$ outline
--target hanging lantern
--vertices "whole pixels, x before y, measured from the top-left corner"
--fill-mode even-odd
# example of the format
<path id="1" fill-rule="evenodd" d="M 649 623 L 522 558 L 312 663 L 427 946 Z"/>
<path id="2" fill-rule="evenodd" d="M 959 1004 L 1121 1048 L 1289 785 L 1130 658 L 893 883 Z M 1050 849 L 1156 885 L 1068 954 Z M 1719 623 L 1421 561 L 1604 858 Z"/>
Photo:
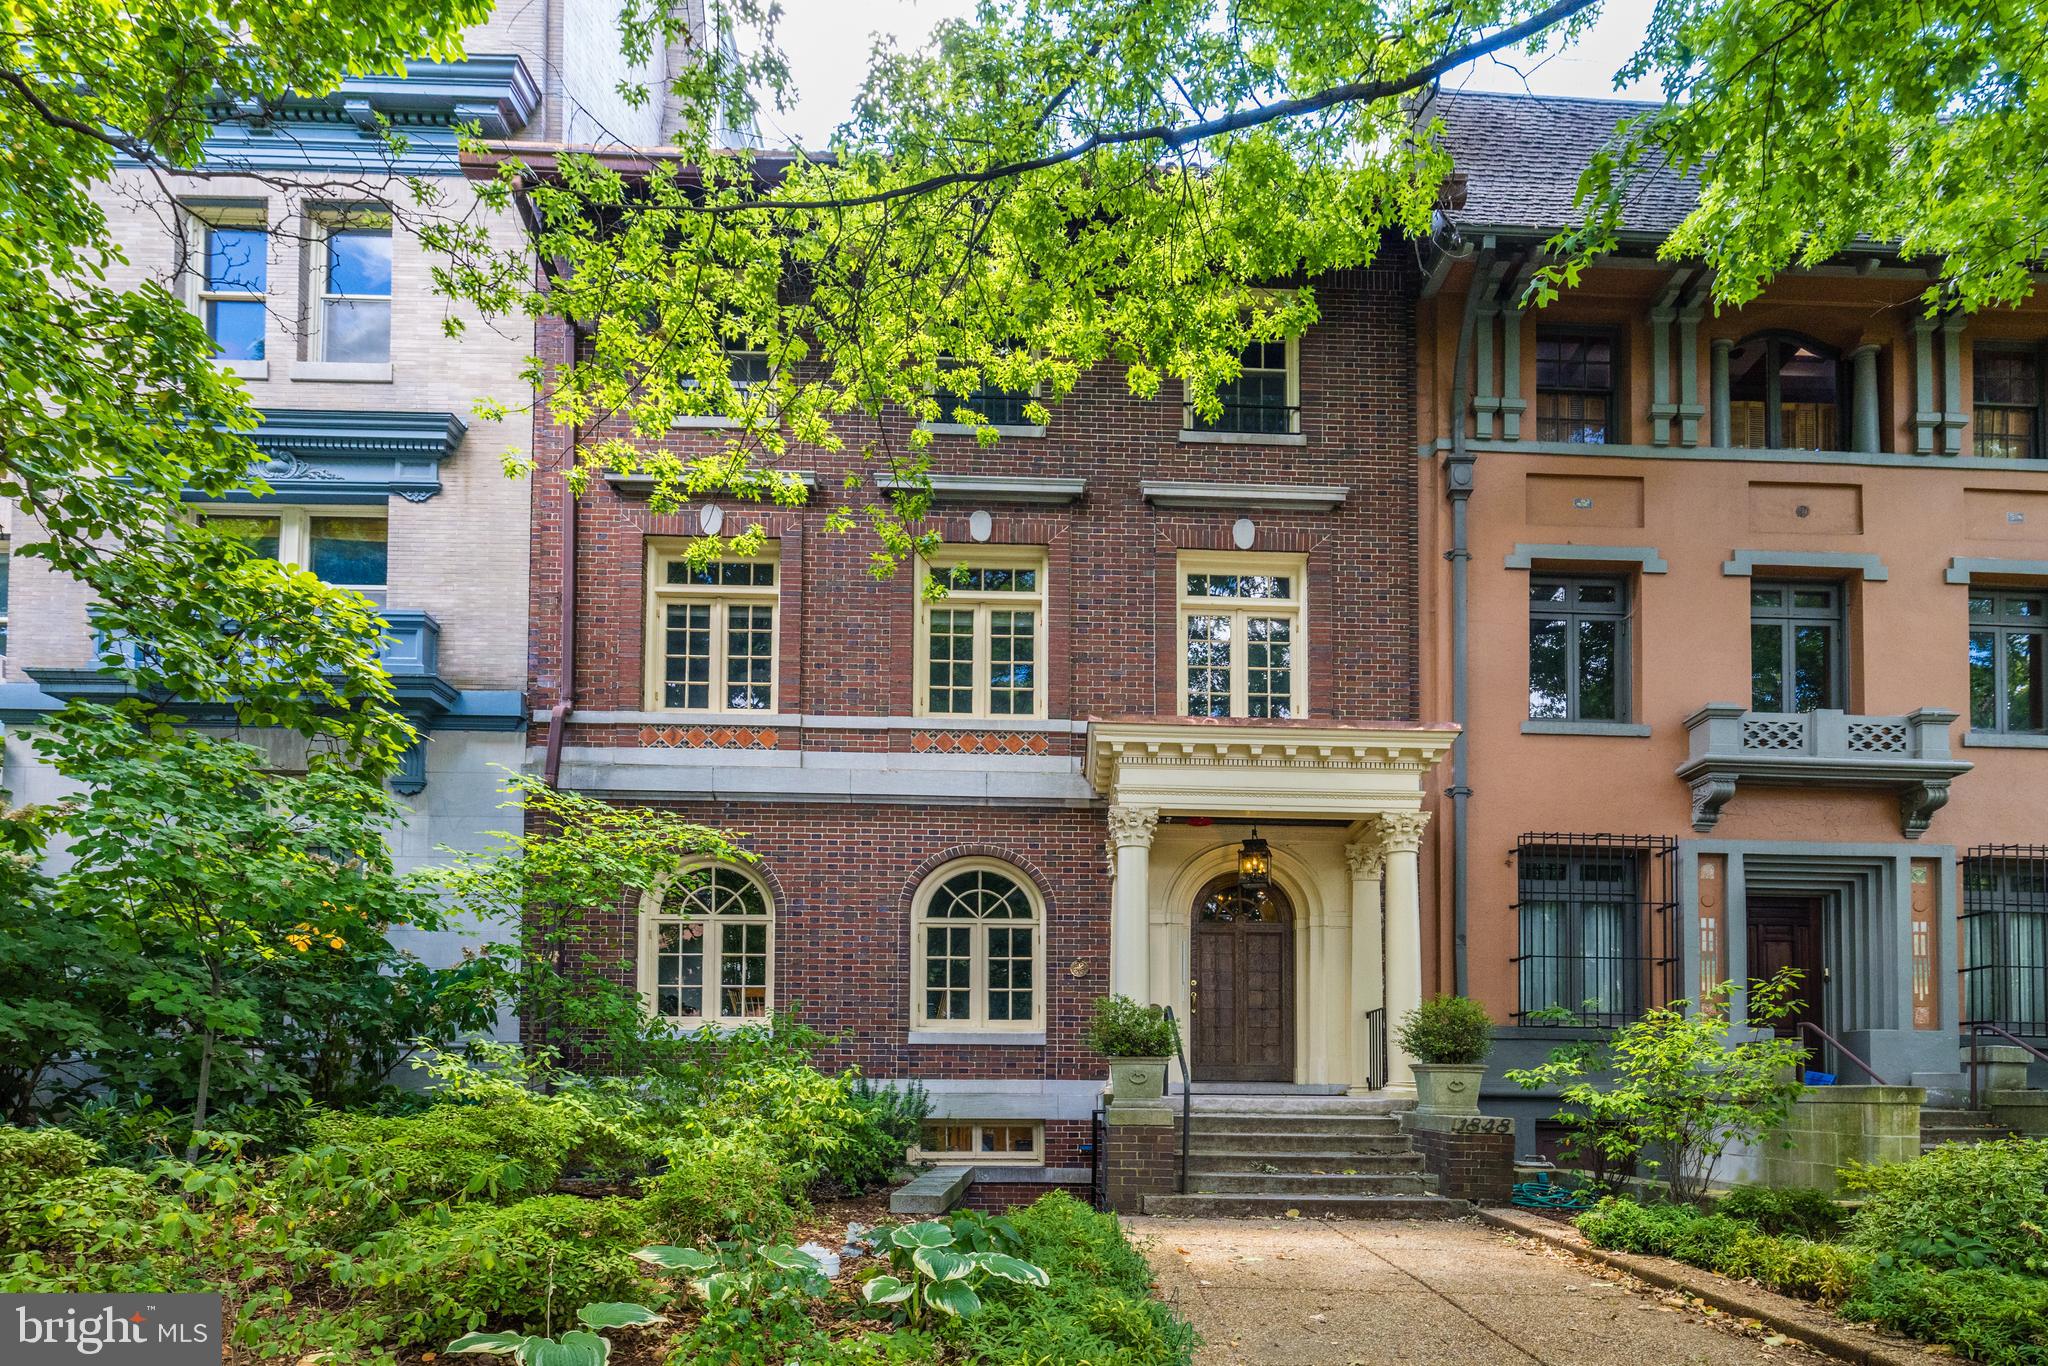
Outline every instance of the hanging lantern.
<path id="1" fill-rule="evenodd" d="M 1238 875 L 1241 888 L 1247 892 L 1262 892 L 1271 886 L 1271 857 L 1268 842 L 1259 837 L 1255 826 L 1249 837 L 1242 842 L 1238 855 Z"/>

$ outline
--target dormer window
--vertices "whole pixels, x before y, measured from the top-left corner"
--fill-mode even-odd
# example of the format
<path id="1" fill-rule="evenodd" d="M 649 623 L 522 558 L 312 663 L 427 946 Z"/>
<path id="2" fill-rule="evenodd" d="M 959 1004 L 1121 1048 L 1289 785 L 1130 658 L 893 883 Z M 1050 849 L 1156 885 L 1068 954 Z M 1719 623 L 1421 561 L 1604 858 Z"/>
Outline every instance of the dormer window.
<path id="1" fill-rule="evenodd" d="M 1731 352 L 1729 368 L 1730 445 L 1750 449 L 1841 450 L 1840 423 L 1842 384 L 1840 358 L 1836 352 L 1815 341 L 1787 334 L 1765 334 L 1746 340 Z"/>

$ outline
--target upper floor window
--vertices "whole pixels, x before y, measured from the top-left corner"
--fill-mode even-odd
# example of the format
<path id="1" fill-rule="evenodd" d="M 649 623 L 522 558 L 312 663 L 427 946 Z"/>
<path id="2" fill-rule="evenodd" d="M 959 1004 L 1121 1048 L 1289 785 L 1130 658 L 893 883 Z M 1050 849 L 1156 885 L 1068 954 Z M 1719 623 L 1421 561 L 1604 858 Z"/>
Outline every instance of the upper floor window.
<path id="1" fill-rule="evenodd" d="M 1752 619 L 1752 710 L 1767 712 L 1806 712 L 1842 706 L 1846 694 L 1843 640 L 1843 590 L 1839 584 L 1795 581 L 1753 584 L 1751 591 Z"/>
<path id="2" fill-rule="evenodd" d="M 691 564 L 678 546 L 657 546 L 650 551 L 647 686 L 650 708 L 696 711 L 772 711 L 776 709 L 777 620 L 779 565 L 774 554 Z"/>
<path id="3" fill-rule="evenodd" d="M 950 424 L 958 421 L 958 410 L 963 408 L 978 415 L 989 425 L 999 427 L 1035 427 L 1026 409 L 1037 397 L 1034 389 L 1008 389 L 995 384 L 984 372 L 980 383 L 963 395 L 941 386 L 936 396 L 940 407 L 939 424 Z M 941 356 L 939 362 L 941 371 L 961 368 L 961 363 L 952 357 Z"/>
<path id="4" fill-rule="evenodd" d="M 390 360 L 392 277 L 392 233 L 388 221 L 378 216 L 350 214 L 320 222 L 317 265 L 313 275 L 318 287 L 318 314 L 315 324 L 320 360 L 341 363 L 378 363 Z"/>
<path id="5" fill-rule="evenodd" d="M 267 318 L 267 279 L 270 235 L 262 224 L 224 222 L 204 224 L 204 269 L 198 295 L 202 320 L 219 359 L 231 361 L 263 361 Z"/>
<path id="6" fill-rule="evenodd" d="M 1179 684 L 1185 715 L 1213 717 L 1289 718 L 1307 714 L 1306 681 L 1302 664 L 1305 565 L 1298 559 L 1248 556 L 1183 556 L 1178 564 L 1181 661 Z"/>
<path id="7" fill-rule="evenodd" d="M 990 859 L 973 859 L 947 865 L 929 879 L 915 897 L 913 913 L 913 1022 L 916 1027 L 1002 1031 L 1043 1027 L 1044 911 L 1035 888 L 1016 869 Z"/>
<path id="8" fill-rule="evenodd" d="M 1839 358 L 1833 350 L 1802 338 L 1780 334 L 1767 334 L 1744 341 L 1731 352 L 1728 377 L 1731 445 L 1743 448 L 1817 450 L 1841 450 L 1839 432 L 1842 383 Z"/>
<path id="9" fill-rule="evenodd" d="M 1627 721 L 1629 711 L 1626 678 L 1628 599 L 1626 581 L 1620 579 L 1538 576 L 1531 580 L 1530 611 L 1529 715 L 1531 719 L 1570 721 Z"/>
<path id="10" fill-rule="evenodd" d="M 1046 651 L 1045 558 L 1042 550 L 991 549 L 971 553 L 945 554 L 921 567 L 920 580 L 916 708 L 920 715 L 976 717 L 1043 717 L 1047 711 L 1042 666 Z M 943 597 L 932 598 L 926 591 L 933 581 L 946 586 Z"/>
<path id="11" fill-rule="evenodd" d="M 658 892 L 644 899 L 640 918 L 639 989 L 648 1007 L 657 1017 L 682 1024 L 739 1024 L 767 1019 L 773 1007 L 773 906 L 764 886 L 750 874 L 722 864 L 684 870 Z"/>
<path id="12" fill-rule="evenodd" d="M 1614 390 L 1613 337 L 1604 333 L 1541 329 L 1537 341 L 1537 434 L 1540 441 L 1582 444 L 1606 444 L 1613 440 Z"/>
<path id="13" fill-rule="evenodd" d="M 1980 345 L 1973 349 L 1973 453 L 1980 458 L 2030 459 L 2043 458 L 2044 400 L 2048 400 L 2048 384 L 2043 384 L 2044 352 L 2037 348 L 2020 349 Z"/>
<path id="14" fill-rule="evenodd" d="M 353 589 L 380 606 L 387 602 L 388 570 L 388 521 L 381 511 L 316 508 L 254 508 L 212 509 L 200 514 L 200 523 L 241 543 L 250 553 L 308 570 L 326 584 Z"/>
<path id="15" fill-rule="evenodd" d="M 1975 730 L 2030 734 L 2048 729 L 2048 719 L 2044 719 L 2043 669 L 2048 666 L 2048 640 L 2048 595 L 2040 590 L 1973 591 L 1969 601 L 1970 726 Z"/>
<path id="16" fill-rule="evenodd" d="M 1300 432 L 1299 355 L 1296 339 L 1288 338 L 1248 343 L 1240 356 L 1240 376 L 1216 387 L 1222 411 L 1213 422 L 1200 416 L 1191 403 L 1185 407 L 1183 425 L 1187 430 L 1267 435 L 1286 435 Z"/>

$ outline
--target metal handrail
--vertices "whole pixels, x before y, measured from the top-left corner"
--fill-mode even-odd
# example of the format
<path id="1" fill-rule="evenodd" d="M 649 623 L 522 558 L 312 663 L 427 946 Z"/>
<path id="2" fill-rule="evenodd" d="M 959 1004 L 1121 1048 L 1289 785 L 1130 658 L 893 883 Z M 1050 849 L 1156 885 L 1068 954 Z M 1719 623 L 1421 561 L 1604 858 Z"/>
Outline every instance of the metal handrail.
<path id="1" fill-rule="evenodd" d="M 1800 1033 L 1812 1033 L 1832 1047 L 1845 1059 L 1853 1064 L 1865 1075 L 1878 1085 L 1890 1084 L 1865 1061 L 1818 1025 L 1803 1021 L 1797 1026 Z"/>
<path id="2" fill-rule="evenodd" d="M 1970 1075 L 1970 1109 L 1978 1109 L 1980 1068 L 1983 1064 L 1978 1050 L 1978 1041 L 1984 1033 L 1996 1035 L 2042 1062 L 2048 1062 L 2048 1055 L 1997 1025 L 1986 1022 L 1963 1022 L 1963 1028 L 1969 1031 L 1970 1045 L 1969 1071 Z"/>
<path id="3" fill-rule="evenodd" d="M 1385 1007 L 1376 1007 L 1365 1012 L 1367 1039 L 1367 1089 L 1376 1092 L 1384 1088 L 1387 1081 L 1388 1059 L 1387 1017 Z"/>
<path id="4" fill-rule="evenodd" d="M 1165 1020 L 1174 1024 L 1175 1051 L 1182 1077 L 1182 1109 L 1180 1143 L 1179 1171 L 1177 1189 L 1178 1193 L 1185 1194 L 1187 1190 L 1188 1155 L 1190 1134 L 1192 1080 L 1175 1015 L 1172 1006 L 1162 1006 Z"/>

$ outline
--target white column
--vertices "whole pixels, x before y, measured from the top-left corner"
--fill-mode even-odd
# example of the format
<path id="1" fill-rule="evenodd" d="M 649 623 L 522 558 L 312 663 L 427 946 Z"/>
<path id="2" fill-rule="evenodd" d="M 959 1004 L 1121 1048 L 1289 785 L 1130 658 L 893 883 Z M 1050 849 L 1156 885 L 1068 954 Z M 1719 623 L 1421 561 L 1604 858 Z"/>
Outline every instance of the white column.
<path id="1" fill-rule="evenodd" d="M 1326 989 L 1328 978 L 1325 970 L 1331 956 L 1329 910 L 1318 905 L 1307 916 L 1306 948 L 1299 960 L 1303 969 L 1297 976 L 1297 1013 L 1305 1025 L 1305 1066 L 1301 1075 L 1307 1082 L 1320 1084 L 1330 1080 L 1330 1043 L 1340 1015 L 1332 1013 L 1332 1004 Z"/>
<path id="2" fill-rule="evenodd" d="M 1366 1013 L 1385 1004 L 1383 945 L 1385 924 L 1381 903 L 1382 880 L 1386 857 L 1376 829 L 1344 848 L 1351 876 L 1348 984 L 1350 997 L 1347 1021 L 1351 1040 L 1349 1070 L 1345 1078 L 1352 1094 L 1365 1094 L 1370 1088 L 1371 1042 Z"/>
<path id="3" fill-rule="evenodd" d="M 1422 999 L 1421 946 L 1418 853 L 1428 817 L 1424 812 L 1403 812 L 1381 816 L 1380 827 L 1386 852 L 1385 883 L 1386 911 L 1386 1004 L 1389 1020 L 1389 1087 L 1413 1088 L 1411 1061 L 1402 1051 L 1395 1036 L 1405 1015 L 1419 1005 Z"/>
<path id="4" fill-rule="evenodd" d="M 1111 841 L 1116 852 L 1110 948 L 1110 991 L 1142 1001 L 1150 998 L 1150 967 L 1148 948 L 1149 869 L 1150 847 L 1159 816 L 1156 808 L 1113 806 L 1107 811 Z"/>
<path id="5" fill-rule="evenodd" d="M 1314 965 L 1319 998 L 1316 1004 L 1318 1031 L 1327 1037 L 1325 1071 L 1316 1081 L 1349 1085 L 1353 1072 L 1351 1019 L 1358 1011 L 1350 978 L 1352 927 L 1349 905 L 1331 908 L 1327 913 L 1326 955 Z"/>

